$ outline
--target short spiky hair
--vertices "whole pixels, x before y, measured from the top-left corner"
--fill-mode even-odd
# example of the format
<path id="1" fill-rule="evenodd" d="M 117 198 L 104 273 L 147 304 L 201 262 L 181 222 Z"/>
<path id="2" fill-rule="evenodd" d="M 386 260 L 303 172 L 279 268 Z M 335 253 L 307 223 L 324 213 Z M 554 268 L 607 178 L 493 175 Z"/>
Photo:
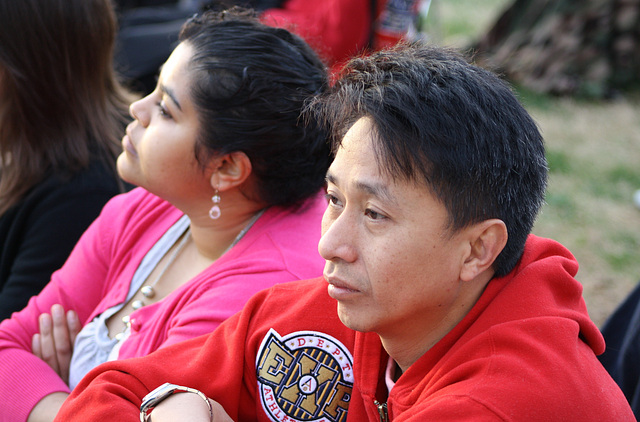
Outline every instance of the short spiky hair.
<path id="1" fill-rule="evenodd" d="M 508 243 L 493 265 L 496 275 L 501 276 L 511 271 L 521 256 L 525 242 L 544 199 L 547 179 L 547 165 L 542 137 L 535 123 L 506 84 L 491 72 L 471 64 L 462 56 L 452 50 L 415 42 L 352 60 L 345 68 L 340 79 L 329 93 L 318 98 L 309 110 L 333 129 L 333 151 L 337 150 L 345 133 L 361 117 L 371 117 L 375 128 L 379 167 L 392 177 L 426 184 L 448 209 L 451 231 L 491 218 L 502 219 L 508 229 Z"/>

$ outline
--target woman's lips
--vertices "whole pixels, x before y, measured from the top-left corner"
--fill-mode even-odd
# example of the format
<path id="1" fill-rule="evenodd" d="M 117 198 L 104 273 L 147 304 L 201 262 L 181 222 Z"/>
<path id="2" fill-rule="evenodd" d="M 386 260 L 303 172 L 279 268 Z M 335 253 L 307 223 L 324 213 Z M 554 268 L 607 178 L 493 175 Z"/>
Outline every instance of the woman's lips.
<path id="1" fill-rule="evenodd" d="M 123 150 L 135 157 L 139 156 L 138 155 L 136 150 L 132 143 L 128 133 L 122 138 L 122 142 Z"/>

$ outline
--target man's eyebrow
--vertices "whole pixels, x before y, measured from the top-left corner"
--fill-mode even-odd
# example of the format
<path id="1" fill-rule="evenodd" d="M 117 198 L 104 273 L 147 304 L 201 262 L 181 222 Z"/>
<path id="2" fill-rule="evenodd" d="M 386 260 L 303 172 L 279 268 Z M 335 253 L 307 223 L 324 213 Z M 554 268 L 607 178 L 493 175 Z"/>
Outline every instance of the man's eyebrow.
<path id="1" fill-rule="evenodd" d="M 336 184 L 336 178 L 328 171 L 325 177 L 325 181 L 328 183 Z"/>
<path id="2" fill-rule="evenodd" d="M 170 97 L 172 101 L 181 112 L 182 110 L 181 106 L 176 97 L 174 91 L 170 88 L 161 83 L 160 82 L 159 87 L 160 91 L 164 93 Z"/>
<path id="3" fill-rule="evenodd" d="M 394 205 L 398 205 L 398 201 L 391 193 L 388 188 L 388 186 L 381 183 L 368 183 L 361 181 L 356 181 L 355 183 L 356 189 L 363 191 L 372 196 L 377 197 L 388 203 L 390 203 Z M 338 185 L 336 177 L 329 171 L 326 176 L 326 181 L 335 185 Z"/>

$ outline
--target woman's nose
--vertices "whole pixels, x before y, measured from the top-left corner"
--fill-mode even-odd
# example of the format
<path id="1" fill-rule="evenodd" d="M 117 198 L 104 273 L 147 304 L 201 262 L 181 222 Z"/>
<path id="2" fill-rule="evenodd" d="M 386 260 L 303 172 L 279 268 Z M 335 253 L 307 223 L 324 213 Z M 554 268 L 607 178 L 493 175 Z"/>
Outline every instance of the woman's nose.
<path id="1" fill-rule="evenodd" d="M 148 110 L 149 96 L 148 96 L 132 103 L 129 108 L 129 112 L 132 118 L 136 120 L 145 128 L 149 123 L 149 114 Z"/>

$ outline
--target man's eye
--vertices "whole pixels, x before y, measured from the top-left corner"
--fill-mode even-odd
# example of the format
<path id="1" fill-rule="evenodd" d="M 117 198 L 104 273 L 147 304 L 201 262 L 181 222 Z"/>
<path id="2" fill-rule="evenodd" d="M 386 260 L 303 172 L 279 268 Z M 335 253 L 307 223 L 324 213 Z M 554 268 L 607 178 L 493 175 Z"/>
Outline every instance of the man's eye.
<path id="1" fill-rule="evenodd" d="M 325 197 L 330 205 L 338 205 L 339 203 L 339 202 L 338 198 L 333 195 L 329 194 L 326 194 Z"/>
<path id="2" fill-rule="evenodd" d="M 386 218 L 385 216 L 371 209 L 366 209 L 365 211 L 365 215 L 373 220 L 378 220 Z"/>

